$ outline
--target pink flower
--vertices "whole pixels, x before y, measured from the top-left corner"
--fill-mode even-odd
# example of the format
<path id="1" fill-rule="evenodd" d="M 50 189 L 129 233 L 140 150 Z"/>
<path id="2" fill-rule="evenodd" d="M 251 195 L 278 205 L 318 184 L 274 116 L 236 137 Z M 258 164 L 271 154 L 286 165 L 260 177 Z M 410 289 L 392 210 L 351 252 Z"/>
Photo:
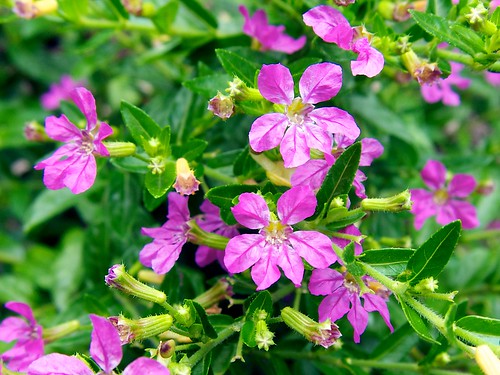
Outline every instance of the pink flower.
<path id="1" fill-rule="evenodd" d="M 470 84 L 470 80 L 462 77 L 459 74 L 463 67 L 463 65 L 455 62 L 450 62 L 451 68 L 451 74 L 445 79 L 439 79 L 434 83 L 421 85 L 421 93 L 425 101 L 429 103 L 435 103 L 441 100 L 445 105 L 454 106 L 458 106 L 460 103 L 460 97 L 452 89 L 452 84 L 462 90 L 466 89 Z"/>
<path id="2" fill-rule="evenodd" d="M 42 337 L 42 327 L 36 321 L 30 307 L 26 303 L 10 301 L 5 304 L 6 308 L 19 314 L 25 318 L 13 317 L 6 318 L 0 325 L 0 341 L 10 342 L 16 340 L 16 344 L 10 349 L 0 355 L 0 362 L 5 362 L 9 370 L 24 372 L 32 362 L 40 357 L 44 355 L 44 343 Z"/>
<path id="3" fill-rule="evenodd" d="M 115 327 L 106 318 L 91 314 L 89 316 L 92 322 L 93 328 L 90 347 L 90 354 L 92 358 L 103 371 L 98 373 L 111 374 L 121 361 L 122 357 L 122 348 L 119 334 Z M 29 366 L 27 375 L 92 375 L 95 373 L 87 365 L 76 357 L 57 353 L 53 353 L 40 358 L 35 361 Z M 158 362 L 152 359 L 141 357 L 129 364 L 122 373 L 124 375 L 151 375 L 155 374 L 162 375 L 166 375 L 170 374 L 169 370 Z"/>
<path id="4" fill-rule="evenodd" d="M 486 71 L 485 74 L 485 78 L 487 82 L 493 86 L 500 86 L 500 73 L 490 72 Z"/>
<path id="5" fill-rule="evenodd" d="M 264 10 L 260 9 L 256 11 L 252 18 L 251 16 L 250 18 L 248 10 L 245 6 L 240 5 L 238 9 L 245 19 L 245 22 L 243 28 L 243 32 L 253 38 L 258 44 L 259 49 L 262 51 L 272 50 L 291 54 L 301 49 L 307 40 L 305 36 L 295 39 L 284 33 L 285 28 L 283 25 L 277 26 L 271 25 L 268 23 L 267 16 Z"/>
<path id="6" fill-rule="evenodd" d="M 206 200 L 201 204 L 200 209 L 204 214 L 201 218 L 197 220 L 198 225 L 205 231 L 217 234 L 228 238 L 232 238 L 239 234 L 239 233 L 235 226 L 229 226 L 220 218 L 220 209 L 209 201 Z M 224 251 L 211 248 L 205 245 L 200 245 L 196 251 L 195 260 L 198 266 L 204 267 L 216 260 L 218 260 L 222 267 L 225 269 L 224 261 Z"/>
<path id="7" fill-rule="evenodd" d="M 304 272 L 303 257 L 312 267 L 321 268 L 327 267 L 336 260 L 330 239 L 324 234 L 314 231 L 293 231 L 292 225 L 300 222 L 314 213 L 317 203 L 315 195 L 309 187 L 294 187 L 283 194 L 277 201 L 277 215 L 271 212 L 264 198 L 256 193 L 244 193 L 240 195 L 238 204 L 233 207 L 232 211 L 237 221 L 244 226 L 251 229 L 259 230 L 259 234 L 242 234 L 231 239 L 226 247 L 224 262 L 229 272 L 238 273 L 252 267 L 251 274 L 252 278 L 257 285 L 257 290 L 262 290 L 267 288 L 278 280 L 281 275 L 278 266 L 282 269 L 286 277 L 299 287 L 302 281 Z"/>
<path id="8" fill-rule="evenodd" d="M 372 47 L 369 40 L 365 35 L 364 28 L 360 34 L 356 28 L 352 28 L 348 21 L 338 9 L 325 5 L 320 5 L 311 9 L 302 16 L 305 24 L 312 27 L 315 34 L 328 43 L 334 43 L 344 50 L 350 50 L 358 54 L 357 60 L 351 62 L 351 70 L 353 75 L 365 75 L 369 77 L 373 77 L 380 73 L 384 65 L 384 57 L 379 51 Z"/>
<path id="9" fill-rule="evenodd" d="M 421 171 L 421 175 L 424 182 L 430 189 L 430 191 L 423 189 L 411 189 L 411 197 L 413 204 L 411 211 L 415 216 L 414 225 L 416 229 L 420 229 L 425 221 L 430 217 L 436 215 L 436 221 L 443 226 L 459 218 L 462 222 L 462 228 L 469 229 L 479 226 L 475 207 L 472 204 L 461 199 L 470 195 L 474 190 L 476 186 L 476 182 L 473 176 L 466 174 L 455 174 L 449 183 L 446 187 L 446 167 L 441 163 L 434 160 L 429 160 Z"/>
<path id="10" fill-rule="evenodd" d="M 361 335 L 365 330 L 368 323 L 368 312 L 378 311 L 381 315 L 389 329 L 393 332 L 393 328 L 390 322 L 390 316 L 386 303 L 388 295 L 388 290 L 374 280 L 365 276 L 362 281 L 370 288 L 376 292 L 375 294 L 369 293 L 365 293 L 360 296 L 360 287 L 357 283 L 355 278 L 346 271 L 341 273 L 335 270 L 329 268 L 313 270 L 309 284 L 309 290 L 314 295 L 327 295 L 320 304 L 318 312 L 320 322 L 329 319 L 333 322 L 341 318 L 347 313 L 347 318 L 354 329 L 354 341 L 359 344 Z M 361 297 L 364 301 L 364 305 L 361 304 Z"/>
<path id="11" fill-rule="evenodd" d="M 296 167 L 305 163 L 310 159 L 310 149 L 313 148 L 330 154 L 333 141 L 332 133 L 341 134 L 353 139 L 357 138 L 360 131 L 351 115 L 341 109 L 333 107 L 314 108 L 314 104 L 329 100 L 339 92 L 342 84 L 342 74 L 341 69 L 338 65 L 330 63 L 321 63 L 307 67 L 299 81 L 299 91 L 301 96 L 294 98 L 294 82 L 289 69 L 280 64 L 263 65 L 258 77 L 258 87 L 263 97 L 272 102 L 284 106 L 284 113 L 268 113 L 256 119 L 252 125 L 249 136 L 250 146 L 257 152 L 269 150 L 279 145 L 285 168 Z"/>
<path id="12" fill-rule="evenodd" d="M 151 267 L 157 274 L 165 274 L 171 269 L 179 257 L 183 246 L 187 242 L 188 238 L 189 227 L 187 223 L 190 219 L 190 215 L 188 207 L 188 197 L 180 195 L 174 192 L 168 193 L 168 220 L 160 228 L 142 228 L 141 234 L 153 237 L 153 242 L 144 246 L 139 255 L 140 262 L 147 267 Z"/>
<path id="13" fill-rule="evenodd" d="M 50 189 L 56 190 L 67 186 L 75 195 L 87 190 L 93 185 L 96 175 L 96 161 L 94 155 L 109 156 L 109 152 L 101 141 L 113 133 L 112 129 L 107 123 L 97 121 L 95 101 L 91 93 L 86 88 L 77 88 L 70 93 L 71 98 L 86 117 L 87 121 L 86 128 L 82 130 L 70 122 L 64 114 L 60 117 L 51 116 L 46 119 L 46 133 L 52 139 L 66 143 L 51 156 L 35 165 L 36 170 L 44 169 L 44 184 Z"/>
<path id="14" fill-rule="evenodd" d="M 298 167 L 291 178 L 291 182 L 292 186 L 308 186 L 315 190 L 320 188 L 330 168 L 335 162 L 335 161 L 346 148 L 354 143 L 354 140 L 341 135 L 336 135 L 335 140 L 337 144 L 332 154 L 328 153 L 324 155 L 325 159 L 313 159 Z M 365 138 L 361 140 L 362 146 L 361 156 L 359 166 L 370 166 L 373 160 L 381 155 L 384 149 L 378 140 L 371 138 Z M 358 169 L 353 183 L 356 195 L 361 198 L 366 198 L 365 189 L 362 182 L 366 180 L 365 174 Z"/>
<path id="15" fill-rule="evenodd" d="M 72 91 L 80 86 L 84 83 L 79 81 L 75 81 L 68 75 L 63 75 L 60 80 L 60 83 L 55 83 L 50 85 L 49 91 L 41 96 L 41 103 L 44 109 L 49 110 L 53 110 L 58 108 L 61 101 L 65 100 L 66 101 L 72 99 L 71 94 Z"/>

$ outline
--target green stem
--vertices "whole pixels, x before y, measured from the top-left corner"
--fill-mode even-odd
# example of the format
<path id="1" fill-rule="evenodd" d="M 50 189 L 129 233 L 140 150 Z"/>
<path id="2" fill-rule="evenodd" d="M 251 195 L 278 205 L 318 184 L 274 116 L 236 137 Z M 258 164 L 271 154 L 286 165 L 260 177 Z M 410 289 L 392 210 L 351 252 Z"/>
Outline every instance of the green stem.
<path id="1" fill-rule="evenodd" d="M 80 17 L 78 21 L 78 25 L 84 27 L 88 28 L 101 29 L 112 29 L 127 30 L 153 33 L 157 33 L 156 27 L 151 23 L 139 23 L 126 20 L 122 19 L 121 21 L 114 21 L 103 19 L 96 19 L 85 17 Z"/>
<path id="2" fill-rule="evenodd" d="M 228 184 L 235 184 L 239 181 L 233 177 L 231 177 L 219 172 L 216 170 L 205 165 L 204 166 L 204 171 L 205 175 L 209 177 Z"/>
<path id="3" fill-rule="evenodd" d="M 149 164 L 150 162 L 150 158 L 145 157 L 139 154 L 136 153 L 131 156 L 134 157 Z"/>
<path id="4" fill-rule="evenodd" d="M 462 243 L 475 241 L 482 240 L 493 239 L 497 239 L 500 235 L 500 229 L 494 229 L 490 230 L 487 230 L 474 232 L 470 233 L 466 233 L 462 235 L 461 240 Z"/>
<path id="5" fill-rule="evenodd" d="M 205 355 L 217 346 L 223 342 L 235 333 L 240 331 L 244 323 L 244 320 L 234 323 L 220 332 L 218 333 L 218 337 L 207 342 L 195 353 L 189 358 L 185 364 L 192 368 L 201 360 L 205 357 Z"/>
<path id="6" fill-rule="evenodd" d="M 279 288 L 278 290 L 271 295 L 273 303 L 278 301 L 280 300 L 291 293 L 296 289 L 294 285 L 293 284 L 289 284 L 289 285 Z"/>

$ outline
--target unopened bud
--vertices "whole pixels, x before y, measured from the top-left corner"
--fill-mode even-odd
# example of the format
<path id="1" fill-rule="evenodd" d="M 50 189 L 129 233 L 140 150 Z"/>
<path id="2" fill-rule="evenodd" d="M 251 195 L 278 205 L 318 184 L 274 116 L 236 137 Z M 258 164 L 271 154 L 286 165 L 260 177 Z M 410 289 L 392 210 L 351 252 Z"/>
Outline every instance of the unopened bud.
<path id="1" fill-rule="evenodd" d="M 500 372 L 500 360 L 491 349 L 488 345 L 479 345 L 475 351 L 475 359 L 477 363 L 485 375 L 498 375 Z"/>
<path id="2" fill-rule="evenodd" d="M 136 146 L 134 143 L 128 142 L 103 142 L 104 145 L 108 151 L 110 155 L 110 157 L 127 157 L 135 154 L 136 150 Z"/>
<path id="3" fill-rule="evenodd" d="M 124 265 L 118 264 L 109 268 L 108 273 L 105 277 L 106 284 L 123 292 L 145 300 L 160 304 L 164 303 L 167 297 L 164 292 L 159 291 L 137 280 L 126 272 Z"/>
<path id="4" fill-rule="evenodd" d="M 190 169 L 187 160 L 183 158 L 179 158 L 176 163 L 176 173 L 177 175 L 176 180 L 173 186 L 178 193 L 182 195 L 191 195 L 200 189 L 199 188 L 200 181 L 198 181 L 194 175 L 194 171 Z"/>
<path id="5" fill-rule="evenodd" d="M 419 281 L 414 287 L 414 290 L 419 293 L 425 293 L 434 292 L 438 287 L 438 281 L 433 278 L 434 277 L 430 277 Z"/>
<path id="6" fill-rule="evenodd" d="M 123 6 L 129 13 L 137 16 L 141 16 L 142 15 L 143 7 L 142 0 L 121 0 L 121 2 Z"/>
<path id="7" fill-rule="evenodd" d="M 308 340 L 316 344 L 327 348 L 335 344 L 335 343 L 341 335 L 337 325 L 333 323 L 328 319 L 321 323 L 319 323 L 298 311 L 290 307 L 285 307 L 281 312 L 281 316 L 284 322 L 291 328 L 302 335 Z"/>
<path id="8" fill-rule="evenodd" d="M 26 123 L 24 129 L 24 135 L 27 140 L 37 142 L 42 142 L 50 140 L 46 133 L 45 129 L 42 125 L 35 121 L 31 121 L 31 122 Z"/>
<path id="9" fill-rule="evenodd" d="M 385 198 L 367 198 L 362 200 L 360 204 L 362 210 L 367 211 L 383 211 L 396 212 L 407 211 L 411 209 L 412 203 L 410 199 L 412 197 L 408 189 L 404 191 L 391 197 Z"/>
<path id="10" fill-rule="evenodd" d="M 403 2 L 405 3 L 396 3 L 395 7 L 393 11 L 392 17 L 394 21 L 401 22 L 408 20 L 411 16 L 409 12 L 408 11 L 413 8 L 413 4 L 411 3 Z"/>
<path id="11" fill-rule="evenodd" d="M 14 6 L 13 10 L 19 17 L 27 19 L 31 19 L 37 17 L 49 14 L 55 12 L 58 8 L 58 4 L 56 0 L 42 0 L 38 1 L 28 0 L 16 0 Z"/>
<path id="12" fill-rule="evenodd" d="M 268 352 L 270 346 L 275 344 L 273 340 L 275 334 L 269 330 L 265 320 L 258 320 L 256 324 L 255 340 L 259 349 L 263 349 Z"/>
<path id="13" fill-rule="evenodd" d="M 230 118 L 234 113 L 234 102 L 231 96 L 228 96 L 218 92 L 216 96 L 211 99 L 208 104 L 208 110 L 210 111 L 216 116 L 224 120 Z"/>
<path id="14" fill-rule="evenodd" d="M 160 342 L 160 344 L 158 348 L 158 354 L 163 358 L 170 358 L 175 352 L 176 344 L 175 340 L 171 339 L 163 342 Z"/>
<path id="15" fill-rule="evenodd" d="M 80 324 L 78 320 L 73 320 L 53 327 L 48 328 L 44 328 L 42 334 L 43 338 L 46 343 L 52 342 L 69 335 L 80 329 Z"/>
<path id="16" fill-rule="evenodd" d="M 220 301 L 231 298 L 233 296 L 233 292 L 232 287 L 226 278 L 221 278 L 209 289 L 195 298 L 194 301 L 200 304 L 204 308 L 206 309 L 216 304 Z"/>

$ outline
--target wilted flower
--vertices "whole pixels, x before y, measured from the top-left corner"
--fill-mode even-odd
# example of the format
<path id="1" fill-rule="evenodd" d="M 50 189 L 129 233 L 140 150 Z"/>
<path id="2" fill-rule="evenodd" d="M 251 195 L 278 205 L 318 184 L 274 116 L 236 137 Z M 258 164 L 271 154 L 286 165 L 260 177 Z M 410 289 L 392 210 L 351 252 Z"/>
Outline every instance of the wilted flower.
<path id="1" fill-rule="evenodd" d="M 210 111 L 216 116 L 224 120 L 228 119 L 233 115 L 234 111 L 234 102 L 231 96 L 228 96 L 218 92 L 216 96 L 211 99 L 208 104 L 208 110 Z"/>
<path id="2" fill-rule="evenodd" d="M 182 195 L 191 195 L 198 191 L 200 182 L 196 178 L 193 171 L 189 167 L 187 160 L 183 158 L 179 158 L 176 162 L 176 173 L 177 177 L 173 186 L 178 193 Z"/>
<path id="3" fill-rule="evenodd" d="M 474 190 L 476 186 L 476 181 L 473 176 L 466 174 L 455 174 L 446 187 L 446 169 L 444 165 L 438 161 L 430 160 L 426 164 L 422 170 L 421 175 L 424 182 L 430 189 L 430 191 L 423 189 L 411 189 L 411 196 L 413 206 L 411 211 L 415 216 L 414 225 L 416 229 L 420 229 L 425 221 L 430 217 L 436 215 L 436 221 L 443 226 L 459 218 L 462 222 L 462 228 L 469 229 L 479 226 L 475 207 L 470 203 L 462 199 L 470 195 Z"/>
<path id="4" fill-rule="evenodd" d="M 44 169 L 44 184 L 50 189 L 57 190 L 66 186 L 76 195 L 89 189 L 94 183 L 97 171 L 95 155 L 108 157 L 109 152 L 101 141 L 113 133 L 112 129 L 108 124 L 98 121 L 96 111 L 95 100 L 91 93 L 85 88 L 77 88 L 70 93 L 71 98 L 86 117 L 87 124 L 85 129 L 80 129 L 69 121 L 65 114 L 60 117 L 51 116 L 46 119 L 46 131 L 48 136 L 56 141 L 67 142 L 51 156 L 35 165 L 36 170 Z"/>
<path id="5" fill-rule="evenodd" d="M 291 54 L 297 51 L 303 47 L 306 41 L 306 37 L 305 36 L 295 39 L 284 33 L 285 29 L 284 25 L 276 26 L 268 24 L 267 16 L 264 10 L 260 9 L 256 11 L 254 15 L 250 17 L 248 10 L 245 6 L 241 5 L 239 7 L 240 13 L 244 16 L 245 20 L 243 28 L 243 32 L 253 38 L 256 49 L 259 49 L 263 51 L 272 50 Z"/>
<path id="6" fill-rule="evenodd" d="M 454 106 L 458 106 L 460 103 L 460 96 L 452 90 L 452 84 L 462 90 L 466 89 L 470 84 L 470 80 L 459 75 L 460 71 L 463 69 L 463 65 L 455 62 L 450 62 L 451 68 L 451 73 L 447 78 L 438 80 L 429 84 L 423 84 L 421 87 L 421 92 L 424 100 L 430 103 L 435 103 L 441 100 L 445 105 Z"/>

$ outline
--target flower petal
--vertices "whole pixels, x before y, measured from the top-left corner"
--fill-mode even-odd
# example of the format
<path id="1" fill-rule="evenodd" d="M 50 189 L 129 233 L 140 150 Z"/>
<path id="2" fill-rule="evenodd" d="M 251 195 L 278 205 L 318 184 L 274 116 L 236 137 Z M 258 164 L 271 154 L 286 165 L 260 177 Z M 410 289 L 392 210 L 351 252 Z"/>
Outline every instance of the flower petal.
<path id="1" fill-rule="evenodd" d="M 17 313 L 22 316 L 26 318 L 33 326 L 36 325 L 36 321 L 33 314 L 31 307 L 27 304 L 22 302 L 12 301 L 8 301 L 10 302 L 5 303 L 5 307 L 10 310 Z"/>
<path id="2" fill-rule="evenodd" d="M 75 102 L 76 105 L 81 111 L 87 119 L 87 130 L 91 130 L 97 123 L 97 117 L 95 99 L 90 91 L 83 87 L 80 87 L 73 90 L 70 94 L 71 99 Z"/>
<path id="3" fill-rule="evenodd" d="M 466 174 L 457 174 L 453 176 L 453 177 L 448 186 L 448 192 L 451 197 L 455 197 L 464 198 L 470 195 L 475 189 L 477 185 L 475 178 L 473 176 Z"/>
<path id="4" fill-rule="evenodd" d="M 444 186 L 446 178 L 446 169 L 444 165 L 440 162 L 435 160 L 429 160 L 425 165 L 421 172 L 421 176 L 424 182 L 427 186 L 433 190 L 441 189 Z"/>
<path id="5" fill-rule="evenodd" d="M 73 194 L 79 194 L 89 189 L 94 184 L 97 172 L 96 161 L 94 155 L 78 154 L 67 168 L 65 171 L 63 181 L 64 185 L 70 189 Z"/>
<path id="6" fill-rule="evenodd" d="M 90 352 L 91 356 L 94 360 L 105 373 L 109 373 L 121 363 L 122 355 L 122 349 L 119 334 L 113 324 L 103 317 L 91 314 L 89 316 L 93 326 L 91 337 Z"/>
<path id="7" fill-rule="evenodd" d="M 262 254 L 259 259 L 252 268 L 251 273 L 252 278 L 257 286 L 256 290 L 262 290 L 266 289 L 280 279 L 281 274 L 277 266 L 277 260 L 275 256 L 276 251 L 273 247 L 269 246 L 264 246 L 262 249 Z"/>
<path id="8" fill-rule="evenodd" d="M 384 321 L 389 328 L 391 332 L 395 331 L 390 321 L 390 315 L 389 311 L 387 307 L 387 302 L 380 296 L 368 293 L 362 295 L 364 302 L 364 309 L 368 312 L 378 311 L 382 317 Z"/>
<path id="9" fill-rule="evenodd" d="M 290 54 L 294 53 L 299 50 L 303 48 L 307 40 L 306 36 L 302 36 L 296 39 L 288 35 L 283 32 L 276 34 L 275 32 L 271 32 L 271 37 L 265 41 L 268 43 L 261 43 L 265 46 L 270 50 L 278 51 Z"/>
<path id="10" fill-rule="evenodd" d="M 342 68 L 338 65 L 326 62 L 309 66 L 304 72 L 299 82 L 299 89 L 303 102 L 313 104 L 329 100 L 338 93 L 342 85 Z"/>
<path id="11" fill-rule="evenodd" d="M 291 74 L 288 68 L 280 64 L 273 64 L 269 65 L 263 65 L 258 76 L 258 89 L 264 98 L 276 104 L 291 104 L 294 97 L 294 82 Z"/>
<path id="12" fill-rule="evenodd" d="M 313 159 L 315 160 L 310 160 L 296 169 L 291 178 L 291 182 L 292 186 L 308 186 L 312 189 L 315 190 L 320 188 L 331 166 L 326 160 L 320 159 Z"/>
<path id="13" fill-rule="evenodd" d="M 317 200 L 312 190 L 308 187 L 294 187 L 283 193 L 277 202 L 277 206 L 278 216 L 283 224 L 292 225 L 302 221 L 313 214 L 317 204 Z"/>
<path id="14" fill-rule="evenodd" d="M 47 117 L 45 121 L 45 129 L 48 136 L 53 139 L 62 142 L 76 141 L 82 138 L 82 134 L 80 129 L 79 129 L 72 123 L 69 120 L 65 115 L 61 115 L 60 117 L 52 116 Z"/>
<path id="15" fill-rule="evenodd" d="M 334 322 L 344 316 L 349 310 L 349 294 L 348 290 L 344 287 L 340 287 L 331 294 L 330 294 L 323 299 L 318 308 L 319 320 L 322 321 L 329 319 Z"/>
<path id="16" fill-rule="evenodd" d="M 354 329 L 354 342 L 359 344 L 361 335 L 365 330 L 368 323 L 368 314 L 366 310 L 362 307 L 360 299 L 357 294 L 352 294 L 350 297 L 352 306 L 347 316 L 349 321 Z"/>
<path id="17" fill-rule="evenodd" d="M 310 148 L 307 146 L 306 135 L 304 131 L 296 126 L 293 126 L 288 128 L 282 140 L 280 147 L 280 152 L 283 158 L 285 168 L 292 168 L 300 166 L 310 160 Z"/>
<path id="18" fill-rule="evenodd" d="M 345 135 L 348 139 L 355 139 L 360 135 L 360 130 L 356 124 L 354 118 L 347 112 L 335 107 L 315 108 L 308 116 L 325 130 L 332 133 Z"/>
<path id="19" fill-rule="evenodd" d="M 264 237 L 258 234 L 244 234 L 232 238 L 228 243 L 225 250 L 224 263 L 228 271 L 232 273 L 240 273 L 254 265 L 263 255 L 265 241 Z"/>
<path id="20" fill-rule="evenodd" d="M 157 361 L 149 358 L 144 357 L 140 357 L 128 365 L 123 372 L 123 375 L 169 375 L 170 373 L 168 369 Z"/>
<path id="21" fill-rule="evenodd" d="M 334 8 L 326 5 L 320 5 L 310 10 L 303 15 L 303 20 L 305 24 L 312 27 L 315 34 L 325 41 L 331 43 L 336 43 L 340 48 L 349 50 L 353 35 L 353 30 L 348 21 L 342 14 L 341 12 Z"/>
<path id="22" fill-rule="evenodd" d="M 472 229 L 480 225 L 477 216 L 476 208 L 470 203 L 465 201 L 455 200 L 449 200 L 446 204 L 441 207 L 437 214 L 436 220 L 440 225 L 445 225 L 455 220 L 461 220 L 463 229 Z"/>
<path id="23" fill-rule="evenodd" d="M 437 213 L 437 206 L 433 199 L 433 193 L 427 191 L 423 189 L 410 189 L 412 203 L 411 213 L 415 214 L 414 226 L 417 230 L 421 229 L 421 228 L 426 220 Z"/>
<path id="24" fill-rule="evenodd" d="M 268 225 L 270 218 L 270 211 L 263 197 L 254 193 L 244 193 L 239 196 L 239 201 L 231 210 L 237 221 L 244 226 L 251 229 L 259 229 Z"/>
<path id="25" fill-rule="evenodd" d="M 336 261 L 337 257 L 332 247 L 332 243 L 329 237 L 319 232 L 313 231 L 296 231 L 288 237 L 296 252 L 312 266 L 316 268 L 324 268 L 328 267 Z"/>
<path id="26" fill-rule="evenodd" d="M 249 142 L 252 149 L 257 152 L 266 151 L 278 146 L 282 140 L 284 134 L 289 122 L 287 118 L 284 114 L 276 113 L 271 113 L 258 117 L 253 123 L 249 135 Z"/>
<path id="27" fill-rule="evenodd" d="M 282 245 L 282 249 L 279 253 L 278 260 L 278 264 L 283 271 L 285 275 L 296 287 L 300 287 L 303 279 L 304 271 L 304 265 L 301 258 L 298 254 L 293 247 L 289 246 Z"/>
<path id="28" fill-rule="evenodd" d="M 311 276 L 308 287 L 311 294 L 316 295 L 328 295 L 334 293 L 337 289 L 343 285 L 344 279 L 343 275 L 337 271 L 330 268 L 323 269 L 314 269 Z"/>
<path id="29" fill-rule="evenodd" d="M 322 127 L 310 122 L 305 122 L 303 125 L 305 135 L 306 143 L 309 148 L 313 148 L 321 151 L 326 154 L 331 152 L 333 145 L 333 138 L 332 134 L 326 131 Z"/>
<path id="30" fill-rule="evenodd" d="M 370 46 L 367 38 L 361 38 L 354 43 L 353 50 L 358 56 L 356 61 L 351 61 L 351 71 L 354 76 L 359 75 L 364 75 L 371 78 L 379 74 L 382 70 L 384 66 L 384 56 L 376 49 Z"/>
<path id="31" fill-rule="evenodd" d="M 75 357 L 57 353 L 53 353 L 42 357 L 31 363 L 27 371 L 27 375 L 94 375 L 93 371 L 81 361 Z"/>
<path id="32" fill-rule="evenodd" d="M 362 147 L 361 156 L 359 166 L 370 166 L 373 160 L 381 156 L 384 150 L 384 148 L 378 140 L 374 138 L 363 138 L 361 141 Z"/>

